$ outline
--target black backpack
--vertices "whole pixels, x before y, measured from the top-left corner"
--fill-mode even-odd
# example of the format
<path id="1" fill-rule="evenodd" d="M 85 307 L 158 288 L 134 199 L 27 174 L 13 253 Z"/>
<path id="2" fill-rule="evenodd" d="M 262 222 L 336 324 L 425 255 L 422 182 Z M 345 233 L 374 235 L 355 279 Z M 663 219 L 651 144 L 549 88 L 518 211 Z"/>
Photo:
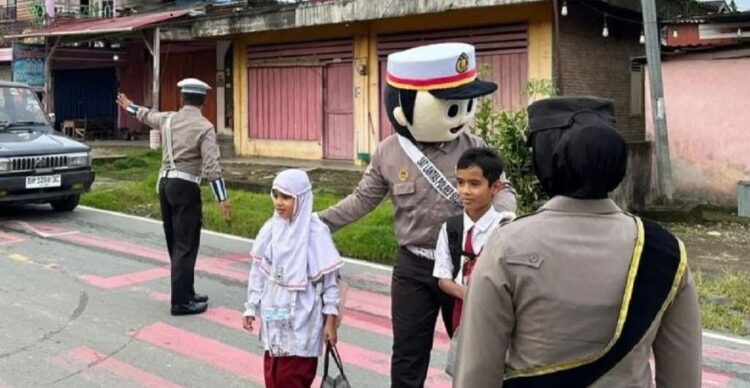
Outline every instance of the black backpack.
<path id="1" fill-rule="evenodd" d="M 450 254 L 453 267 L 452 278 L 455 279 L 461 267 L 461 257 L 466 256 L 473 259 L 477 256 L 463 251 L 463 231 L 464 227 L 463 223 L 464 215 L 460 214 L 455 216 L 449 217 L 446 221 L 446 229 Z M 509 217 L 504 215 L 499 222 L 500 227 L 512 221 L 515 217 L 511 216 Z"/>
<path id="2" fill-rule="evenodd" d="M 455 216 L 449 217 L 446 221 L 446 229 L 450 254 L 453 267 L 452 279 L 455 279 L 458 274 L 460 267 L 461 256 L 464 255 L 462 244 L 463 236 L 463 229 L 464 227 L 463 222 L 464 214 L 460 214 Z"/>

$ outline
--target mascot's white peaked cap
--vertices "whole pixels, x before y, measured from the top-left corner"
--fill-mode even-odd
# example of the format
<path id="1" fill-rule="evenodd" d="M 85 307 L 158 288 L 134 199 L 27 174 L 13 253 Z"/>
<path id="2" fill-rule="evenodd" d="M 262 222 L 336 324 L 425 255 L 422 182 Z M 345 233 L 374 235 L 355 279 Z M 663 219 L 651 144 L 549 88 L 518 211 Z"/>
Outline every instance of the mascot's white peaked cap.
<path id="1" fill-rule="evenodd" d="M 441 43 L 421 46 L 388 55 L 386 79 L 388 86 L 400 92 L 398 101 L 386 102 L 397 129 L 408 129 L 409 137 L 419 142 L 442 142 L 454 140 L 466 129 L 473 118 L 476 108 L 475 98 L 493 93 L 497 88 L 496 84 L 479 80 L 474 46 L 463 43 Z M 404 101 L 405 94 L 413 96 L 414 101 Z"/>

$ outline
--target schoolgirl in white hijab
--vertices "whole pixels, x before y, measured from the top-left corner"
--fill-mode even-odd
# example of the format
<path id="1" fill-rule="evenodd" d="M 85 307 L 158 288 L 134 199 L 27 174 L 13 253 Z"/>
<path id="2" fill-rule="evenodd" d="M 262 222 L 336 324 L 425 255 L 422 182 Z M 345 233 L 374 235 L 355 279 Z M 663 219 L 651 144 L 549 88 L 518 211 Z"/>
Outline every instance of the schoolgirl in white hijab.
<path id="1" fill-rule="evenodd" d="M 260 318 L 260 336 L 266 350 L 265 357 L 266 386 L 273 387 L 309 386 L 314 378 L 318 357 L 322 355 L 324 338 L 335 343 L 336 337 L 335 317 L 339 314 L 339 290 L 337 282 L 338 271 L 343 264 L 327 226 L 313 215 L 313 197 L 311 185 L 307 174 L 301 170 L 292 169 L 279 172 L 273 183 L 271 194 L 276 210 L 259 232 L 250 253 L 252 262 L 249 278 L 243 325 L 250 331 L 256 318 Z M 293 377 L 295 373 L 299 375 L 297 381 L 281 380 Z"/>

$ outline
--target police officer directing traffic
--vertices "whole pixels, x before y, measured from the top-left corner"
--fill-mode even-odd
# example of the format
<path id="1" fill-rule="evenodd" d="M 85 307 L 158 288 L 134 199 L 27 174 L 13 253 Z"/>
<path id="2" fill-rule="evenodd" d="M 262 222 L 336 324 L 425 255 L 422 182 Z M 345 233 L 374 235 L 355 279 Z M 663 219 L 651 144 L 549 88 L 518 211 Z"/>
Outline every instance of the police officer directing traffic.
<path id="1" fill-rule="evenodd" d="M 199 247 L 202 222 L 202 205 L 200 187 L 202 176 L 206 178 L 221 208 L 223 217 L 227 220 L 231 214 L 231 207 L 219 163 L 220 154 L 213 125 L 202 115 L 201 110 L 210 86 L 200 80 L 189 78 L 181 81 L 176 85 L 181 89 L 182 107 L 178 112 L 161 112 L 134 104 L 125 94 L 118 95 L 118 105 L 147 126 L 161 131 L 163 157 L 157 185 L 165 235 L 171 263 L 171 315 L 199 314 L 207 310 L 208 296 L 196 293 L 194 287 L 194 270 Z"/>

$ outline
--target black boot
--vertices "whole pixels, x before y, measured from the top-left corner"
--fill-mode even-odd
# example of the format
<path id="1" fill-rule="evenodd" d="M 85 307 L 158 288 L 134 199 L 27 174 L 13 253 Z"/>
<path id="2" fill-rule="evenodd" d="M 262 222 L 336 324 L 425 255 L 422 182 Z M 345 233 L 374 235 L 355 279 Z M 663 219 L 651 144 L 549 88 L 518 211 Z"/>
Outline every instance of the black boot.
<path id="1" fill-rule="evenodd" d="M 207 303 L 209 299 L 209 298 L 207 295 L 203 294 L 199 294 L 195 293 L 191 299 L 191 301 L 198 303 Z"/>
<path id="2" fill-rule="evenodd" d="M 172 305 L 171 308 L 171 314 L 174 316 L 200 314 L 206 311 L 208 306 L 207 303 L 197 303 L 191 300 L 188 304 Z"/>

